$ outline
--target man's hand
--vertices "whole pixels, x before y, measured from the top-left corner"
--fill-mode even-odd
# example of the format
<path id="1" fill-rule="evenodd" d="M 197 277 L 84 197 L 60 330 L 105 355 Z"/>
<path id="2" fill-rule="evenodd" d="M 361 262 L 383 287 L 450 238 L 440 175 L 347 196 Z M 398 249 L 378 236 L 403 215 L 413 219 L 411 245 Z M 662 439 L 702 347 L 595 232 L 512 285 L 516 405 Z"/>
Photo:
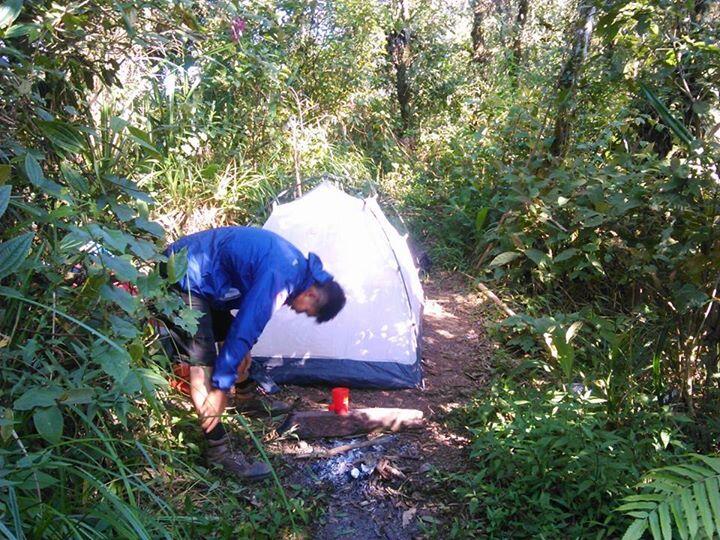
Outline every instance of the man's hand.
<path id="1" fill-rule="evenodd" d="M 236 384 L 242 383 L 248 379 L 250 367 L 252 359 L 249 351 L 240 363 L 238 367 Z"/>
<path id="2" fill-rule="evenodd" d="M 212 389 L 208 394 L 199 413 L 200 423 L 204 432 L 209 432 L 219 423 L 227 405 L 227 397 L 226 393 L 218 389 Z"/>
<path id="3" fill-rule="evenodd" d="M 210 388 L 211 368 L 202 366 L 192 366 L 190 370 L 191 397 L 199 417 L 201 426 L 204 432 L 209 432 L 221 421 L 221 417 L 225 410 L 227 403 L 227 395 L 222 390 Z"/>

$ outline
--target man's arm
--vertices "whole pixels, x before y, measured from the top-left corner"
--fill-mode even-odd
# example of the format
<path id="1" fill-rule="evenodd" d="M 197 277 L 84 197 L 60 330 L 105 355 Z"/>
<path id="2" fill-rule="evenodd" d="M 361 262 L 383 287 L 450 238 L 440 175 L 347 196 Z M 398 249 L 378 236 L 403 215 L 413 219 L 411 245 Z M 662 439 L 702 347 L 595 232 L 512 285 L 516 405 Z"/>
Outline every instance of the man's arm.
<path id="1" fill-rule="evenodd" d="M 237 370 L 240 363 L 246 356 L 259 337 L 274 311 L 282 302 L 276 301 L 278 294 L 284 290 L 279 280 L 274 273 L 270 272 L 260 277 L 247 292 L 242 300 L 235 318 L 216 361 L 212 377 L 212 387 L 227 392 L 232 388 L 237 378 Z"/>

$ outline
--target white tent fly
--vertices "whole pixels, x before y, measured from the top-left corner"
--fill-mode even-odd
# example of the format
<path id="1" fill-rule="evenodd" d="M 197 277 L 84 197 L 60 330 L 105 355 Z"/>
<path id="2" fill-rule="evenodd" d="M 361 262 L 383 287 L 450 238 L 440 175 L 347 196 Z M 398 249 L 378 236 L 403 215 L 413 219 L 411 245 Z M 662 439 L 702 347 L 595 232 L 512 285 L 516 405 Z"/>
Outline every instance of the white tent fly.
<path id="1" fill-rule="evenodd" d="M 345 307 L 332 321 L 317 325 L 314 319 L 296 314 L 285 306 L 275 313 L 251 353 L 275 382 L 302 384 L 314 383 L 371 388 L 402 388 L 418 386 L 421 382 L 420 339 L 423 292 L 407 242 L 388 221 L 374 198 L 360 199 L 349 195 L 327 182 L 325 182 L 297 200 L 275 207 L 264 227 L 283 236 L 306 254 L 311 251 L 319 255 L 325 267 L 345 290 L 347 302 Z"/>

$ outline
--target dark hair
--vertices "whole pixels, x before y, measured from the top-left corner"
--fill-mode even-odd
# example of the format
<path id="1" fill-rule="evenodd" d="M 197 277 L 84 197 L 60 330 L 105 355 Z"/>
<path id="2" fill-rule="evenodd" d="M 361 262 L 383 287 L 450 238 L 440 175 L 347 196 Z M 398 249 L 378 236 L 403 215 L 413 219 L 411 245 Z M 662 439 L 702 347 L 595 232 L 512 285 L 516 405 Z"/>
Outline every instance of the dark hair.
<path id="1" fill-rule="evenodd" d="M 320 291 L 325 300 L 319 309 L 316 318 L 316 323 L 324 323 L 334 318 L 343 308 L 346 302 L 346 298 L 343 289 L 334 279 L 321 284 L 316 282 L 316 286 Z"/>

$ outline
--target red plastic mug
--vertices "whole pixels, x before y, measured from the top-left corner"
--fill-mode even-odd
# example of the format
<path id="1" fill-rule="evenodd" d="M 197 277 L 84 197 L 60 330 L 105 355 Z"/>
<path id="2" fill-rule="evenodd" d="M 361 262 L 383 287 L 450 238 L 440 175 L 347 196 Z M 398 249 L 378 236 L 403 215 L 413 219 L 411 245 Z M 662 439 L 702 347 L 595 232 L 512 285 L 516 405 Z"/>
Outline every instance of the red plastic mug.
<path id="1" fill-rule="evenodd" d="M 332 389 L 332 403 L 328 407 L 329 410 L 340 415 L 346 415 L 349 411 L 349 388 L 337 387 Z"/>

